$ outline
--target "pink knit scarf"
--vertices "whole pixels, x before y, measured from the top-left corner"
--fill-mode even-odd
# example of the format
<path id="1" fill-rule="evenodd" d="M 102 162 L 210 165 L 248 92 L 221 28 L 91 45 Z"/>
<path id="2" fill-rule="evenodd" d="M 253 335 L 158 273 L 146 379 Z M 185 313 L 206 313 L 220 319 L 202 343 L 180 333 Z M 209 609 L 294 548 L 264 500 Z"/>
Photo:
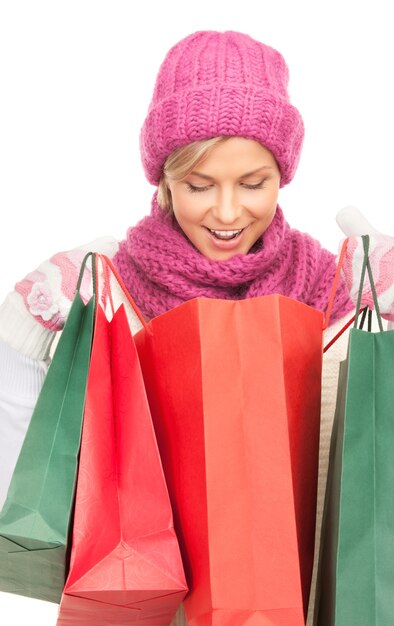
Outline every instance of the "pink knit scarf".
<path id="1" fill-rule="evenodd" d="M 172 215 L 166 213 L 158 206 L 156 192 L 152 201 L 151 214 L 129 229 L 115 257 L 114 262 L 126 286 L 144 316 L 150 319 L 192 298 L 199 297 L 230 299 L 240 299 L 277 293 L 288 296 L 322 311 L 326 309 L 336 268 L 335 256 L 324 248 L 312 237 L 289 227 L 279 206 L 272 223 L 248 254 L 237 255 L 225 261 L 213 261 L 202 255 L 188 240 Z M 341 282 L 338 289 L 331 317 L 332 322 L 355 307 L 350 300 L 345 285 Z"/>

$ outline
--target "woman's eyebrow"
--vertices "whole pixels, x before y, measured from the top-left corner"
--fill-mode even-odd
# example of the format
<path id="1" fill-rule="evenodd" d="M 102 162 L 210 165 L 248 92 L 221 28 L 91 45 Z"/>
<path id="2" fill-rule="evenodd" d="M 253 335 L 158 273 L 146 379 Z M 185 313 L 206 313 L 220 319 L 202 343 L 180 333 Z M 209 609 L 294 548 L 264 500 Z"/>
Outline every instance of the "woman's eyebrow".
<path id="1" fill-rule="evenodd" d="M 255 174 L 260 172 L 261 171 L 269 169 L 273 169 L 273 166 L 264 165 L 254 170 L 246 173 L 240 176 L 239 178 L 244 178 Z M 192 171 L 189 175 L 194 175 L 207 180 L 214 180 L 214 178 L 208 175 L 196 171 Z"/>
<path id="2" fill-rule="evenodd" d="M 269 169 L 270 170 L 274 169 L 273 166 L 264 165 L 259 168 L 250 172 L 244 174 L 239 178 L 242 178 L 250 176 L 260 172 L 261 171 Z"/>

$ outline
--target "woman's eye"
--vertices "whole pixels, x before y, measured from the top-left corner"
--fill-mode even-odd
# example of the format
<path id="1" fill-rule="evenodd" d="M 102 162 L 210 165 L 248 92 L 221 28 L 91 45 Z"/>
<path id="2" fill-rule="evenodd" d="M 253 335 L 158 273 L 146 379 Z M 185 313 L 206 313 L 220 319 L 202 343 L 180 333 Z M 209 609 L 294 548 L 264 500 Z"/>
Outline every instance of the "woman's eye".
<path id="1" fill-rule="evenodd" d="M 201 192 L 205 191 L 209 189 L 209 186 L 200 187 L 192 185 L 191 183 L 186 183 L 188 191 L 192 192 Z"/>
<path id="2" fill-rule="evenodd" d="M 192 185 L 191 183 L 187 182 L 186 183 L 187 188 L 191 193 L 198 192 L 203 192 L 209 190 L 211 186 L 210 185 L 201 187 L 199 186 Z M 251 184 L 243 183 L 240 184 L 246 189 L 252 190 L 263 189 L 264 187 L 265 179 L 254 185 Z"/>
<path id="3" fill-rule="evenodd" d="M 253 190 L 256 189 L 261 189 L 264 187 L 265 179 L 260 182 L 254 185 L 243 183 L 242 184 L 244 188 Z"/>

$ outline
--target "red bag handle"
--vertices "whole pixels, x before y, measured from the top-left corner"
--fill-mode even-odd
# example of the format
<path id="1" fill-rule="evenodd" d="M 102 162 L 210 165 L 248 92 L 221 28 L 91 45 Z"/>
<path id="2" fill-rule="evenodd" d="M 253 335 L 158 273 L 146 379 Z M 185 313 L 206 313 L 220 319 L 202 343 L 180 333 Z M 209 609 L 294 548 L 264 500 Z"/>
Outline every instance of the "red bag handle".
<path id="1" fill-rule="evenodd" d="M 126 298 L 144 328 L 147 328 L 147 323 L 132 297 L 131 296 L 119 274 L 109 257 L 103 254 L 97 254 L 97 256 L 100 260 L 103 268 L 104 284 L 106 292 L 109 298 L 113 315 L 115 311 L 112 294 L 110 283 L 110 272 L 112 273 Z"/>
<path id="2" fill-rule="evenodd" d="M 356 313 L 331 340 L 328 343 L 323 349 L 323 353 L 325 353 L 337 340 L 350 325 L 354 322 L 356 318 Z"/>
<path id="3" fill-rule="evenodd" d="M 346 238 L 343 243 L 341 250 L 333 283 L 327 307 L 325 314 L 323 329 L 324 330 L 328 327 L 336 294 L 340 277 L 340 273 L 342 268 L 344 258 L 347 248 L 348 242 L 348 238 Z"/>
<path id="4" fill-rule="evenodd" d="M 115 312 L 115 308 L 113 300 L 112 293 L 110 285 L 110 276 L 108 264 L 104 261 L 105 260 L 101 258 L 97 260 L 97 265 L 101 260 L 104 283 L 102 295 L 101 297 L 104 309 L 106 305 L 106 298 L 109 298 L 111 308 L 112 316 L 114 316 Z M 99 270 L 97 267 L 97 275 L 99 275 Z"/>
<path id="5" fill-rule="evenodd" d="M 343 242 L 332 287 L 328 304 L 325 314 L 325 318 L 323 326 L 323 331 L 328 327 L 336 294 L 340 277 L 340 273 L 342 269 L 345 254 L 347 249 L 348 243 L 348 237 Z M 357 314 L 355 314 L 343 327 L 329 342 L 323 349 L 324 354 L 337 340 L 350 325 L 355 321 Z"/>

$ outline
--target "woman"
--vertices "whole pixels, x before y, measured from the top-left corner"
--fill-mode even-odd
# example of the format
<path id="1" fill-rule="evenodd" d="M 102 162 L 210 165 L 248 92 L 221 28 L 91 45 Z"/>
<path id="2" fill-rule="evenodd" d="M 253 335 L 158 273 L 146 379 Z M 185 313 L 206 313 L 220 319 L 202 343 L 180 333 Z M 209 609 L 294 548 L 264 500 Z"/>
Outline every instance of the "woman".
<path id="1" fill-rule="evenodd" d="M 336 268 L 335 256 L 309 235 L 290 228 L 278 203 L 279 190 L 293 179 L 299 161 L 304 133 L 303 122 L 299 112 L 290 102 L 287 90 L 288 72 L 284 58 L 275 50 L 239 32 L 200 31 L 190 35 L 176 44 L 167 54 L 160 68 L 149 110 L 141 131 L 141 156 L 147 179 L 158 188 L 154 193 L 150 214 L 128 230 L 126 239 L 119 244 L 110 238 L 87 247 L 110 255 L 141 312 L 149 319 L 195 297 L 239 299 L 278 293 L 294 298 L 322 311 L 326 309 Z M 56 255 L 18 283 L 0 309 L 0 432 L 1 486 L 0 501 L 4 499 L 8 483 L 47 367 L 49 351 L 56 331 L 62 328 L 70 306 L 83 253 L 82 249 Z M 323 384 L 323 429 L 326 439 L 322 449 L 326 449 L 335 394 L 336 366 L 331 363 L 326 369 Z M 330 322 L 342 325 L 342 318 L 355 308 L 349 294 L 350 285 L 340 280 Z M 353 257 L 347 256 L 347 268 L 352 266 Z"/>

